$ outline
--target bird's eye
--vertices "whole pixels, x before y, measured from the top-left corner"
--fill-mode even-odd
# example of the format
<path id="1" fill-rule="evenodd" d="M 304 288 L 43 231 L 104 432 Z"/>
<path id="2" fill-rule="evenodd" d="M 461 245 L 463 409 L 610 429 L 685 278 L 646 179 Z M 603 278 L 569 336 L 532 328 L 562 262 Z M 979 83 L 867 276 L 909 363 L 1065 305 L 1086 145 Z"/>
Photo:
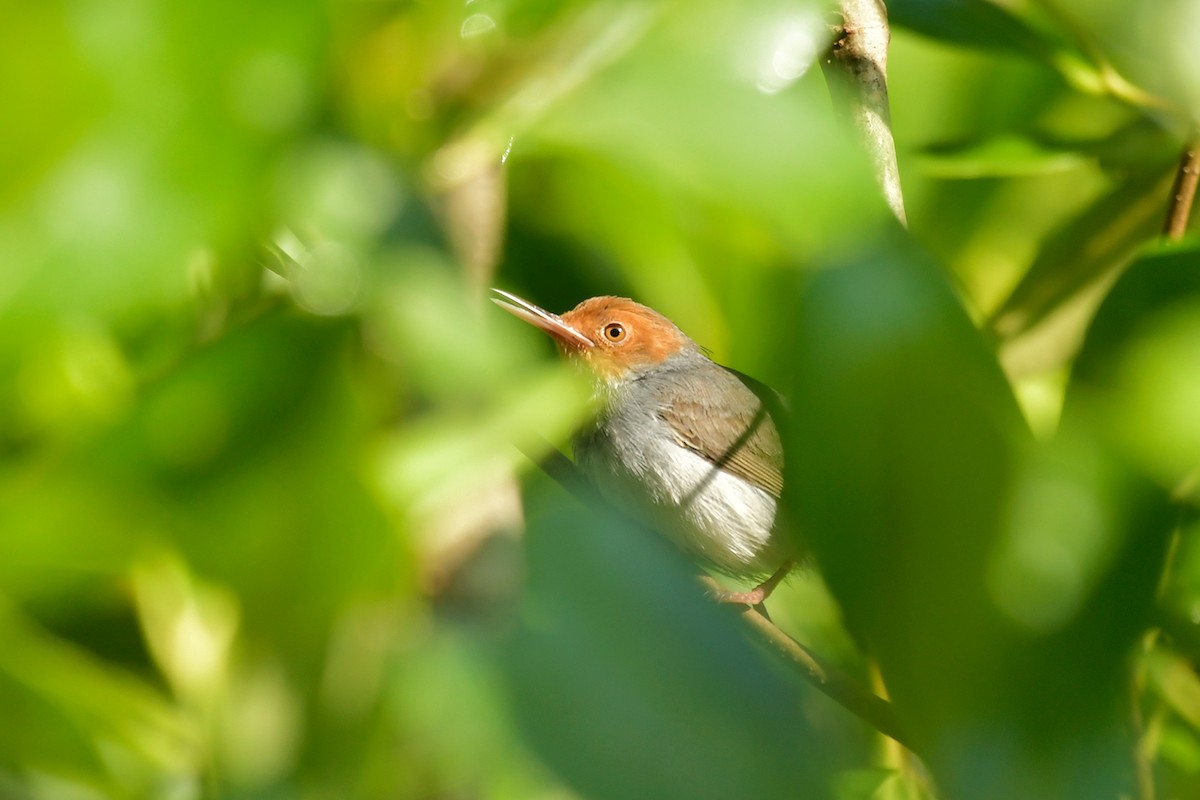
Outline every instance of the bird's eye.
<path id="1" fill-rule="evenodd" d="M 626 330 L 620 323 L 614 322 L 610 322 L 603 327 L 603 334 L 606 340 L 612 343 L 621 343 L 626 337 Z"/>

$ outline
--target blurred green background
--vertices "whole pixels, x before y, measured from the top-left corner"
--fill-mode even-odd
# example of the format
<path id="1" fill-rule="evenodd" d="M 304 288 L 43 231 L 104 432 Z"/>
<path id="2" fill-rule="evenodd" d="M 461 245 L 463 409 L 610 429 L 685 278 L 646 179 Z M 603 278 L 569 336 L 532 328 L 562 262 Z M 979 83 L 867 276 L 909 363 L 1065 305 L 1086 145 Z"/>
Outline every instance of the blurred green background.
<path id="1" fill-rule="evenodd" d="M 829 41 L 830 7 L 804 0 L 469 0 L 465 2 L 76 0 L 9 5 L 0 29 L 0 680 L 0 798 L 544 798 L 1182 798 L 1200 796 L 1200 493 L 1200 246 L 1159 240 L 1179 156 L 1200 115 L 1200 4 L 1192 0 L 900 0 L 892 3 L 891 110 L 911 230 L 892 222 L 852 136 L 836 125 L 818 62 Z M 787 480 L 819 569 L 795 575 L 771 601 L 778 625 L 860 680 L 887 690 L 925 765 L 890 750 L 877 732 L 797 678 L 694 590 L 688 566 L 659 542 L 576 502 L 520 455 L 565 443 L 586 412 L 589 390 L 540 336 L 483 301 L 496 284 L 559 312 L 594 294 L 627 294 L 667 314 L 722 362 L 777 386 L 791 401 Z"/>

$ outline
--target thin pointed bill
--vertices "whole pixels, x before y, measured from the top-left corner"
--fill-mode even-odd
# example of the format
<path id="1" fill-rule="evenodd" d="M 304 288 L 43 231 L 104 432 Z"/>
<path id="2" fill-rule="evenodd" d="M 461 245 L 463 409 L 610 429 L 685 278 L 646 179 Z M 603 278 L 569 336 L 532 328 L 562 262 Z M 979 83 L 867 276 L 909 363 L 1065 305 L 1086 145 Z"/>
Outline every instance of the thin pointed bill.
<path id="1" fill-rule="evenodd" d="M 500 307 L 549 334 L 562 344 L 582 349 L 594 348 L 593 342 L 580 331 L 563 321 L 560 317 L 505 291 L 493 288 L 492 291 L 499 296 L 490 299 Z"/>

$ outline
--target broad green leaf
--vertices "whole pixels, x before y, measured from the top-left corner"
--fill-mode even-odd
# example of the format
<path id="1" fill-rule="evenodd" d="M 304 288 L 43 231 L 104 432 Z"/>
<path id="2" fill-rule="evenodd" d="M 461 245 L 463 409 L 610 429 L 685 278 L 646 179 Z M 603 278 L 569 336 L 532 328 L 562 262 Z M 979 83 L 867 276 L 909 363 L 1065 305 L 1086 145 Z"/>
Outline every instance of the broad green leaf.
<path id="1" fill-rule="evenodd" d="M 654 532 L 631 524 L 629 520 L 565 497 L 558 487 L 534 486 L 529 511 L 530 584 L 520 629 L 506 646 L 516 714 L 536 751 L 587 798 L 727 798 L 733 796 L 777 798 L 830 796 L 826 750 L 822 736 L 805 717 L 807 706 L 829 702 L 772 662 L 773 656 L 751 646 L 736 617 L 704 598 L 679 556 Z"/>
<path id="2" fill-rule="evenodd" d="M 888 690 L 943 790 L 959 797 L 1090 797 L 1119 790 L 1124 775 L 1110 760 L 1122 749 L 1119 714 L 1095 698 L 1111 696 L 1122 684 L 1126 652 L 1148 619 L 1173 519 L 1164 496 L 1091 438 L 1074 432 L 1044 444 L 1030 442 L 995 360 L 933 263 L 899 236 L 819 274 L 801 300 L 790 335 L 795 343 L 788 481 L 797 493 L 795 506 L 824 575 L 846 612 L 848 622 L 877 657 Z"/>

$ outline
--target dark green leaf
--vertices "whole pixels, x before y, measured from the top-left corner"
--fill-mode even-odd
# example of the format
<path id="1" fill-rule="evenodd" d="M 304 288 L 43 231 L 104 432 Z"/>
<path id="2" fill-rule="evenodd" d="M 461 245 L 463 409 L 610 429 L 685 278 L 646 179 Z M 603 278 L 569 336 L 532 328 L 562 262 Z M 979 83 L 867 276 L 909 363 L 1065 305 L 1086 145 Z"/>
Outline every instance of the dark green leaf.
<path id="1" fill-rule="evenodd" d="M 826 702 L 752 646 L 733 615 L 704 598 L 679 556 L 652 532 L 555 494 L 530 498 L 529 542 L 531 583 L 521 630 L 509 646 L 511 675 L 519 714 L 528 736 L 546 760 L 586 796 L 596 798 L 791 798 L 801 786 L 805 797 L 828 797 L 828 762 L 821 735 L 806 718 L 805 707 Z"/>
<path id="2" fill-rule="evenodd" d="M 918 738 L 941 787 L 955 797 L 1086 797 L 1114 793 L 1124 784 L 1122 770 L 1111 761 L 1122 746 L 1119 714 L 1094 700 L 1119 690 L 1127 649 L 1149 617 L 1172 517 L 1163 497 L 1092 440 L 1073 433 L 1041 446 L 1028 440 L 998 366 L 935 267 L 906 240 L 895 236 L 884 246 L 819 274 L 802 301 L 791 335 L 796 344 L 788 481 L 797 493 L 796 508 L 826 578 L 858 633 L 876 656 L 897 709 Z"/>

